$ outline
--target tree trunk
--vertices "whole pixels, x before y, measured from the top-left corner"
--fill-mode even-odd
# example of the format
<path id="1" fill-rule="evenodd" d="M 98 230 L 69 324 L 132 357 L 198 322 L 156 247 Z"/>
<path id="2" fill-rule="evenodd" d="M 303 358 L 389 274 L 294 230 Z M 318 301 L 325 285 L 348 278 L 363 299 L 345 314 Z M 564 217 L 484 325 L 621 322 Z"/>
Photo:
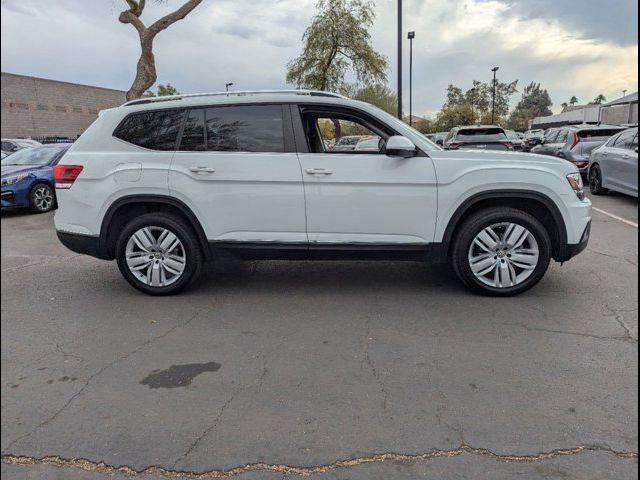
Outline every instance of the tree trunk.
<path id="1" fill-rule="evenodd" d="M 139 34 L 141 50 L 141 54 L 137 64 L 137 69 L 135 78 L 133 84 L 127 92 L 126 97 L 127 101 L 139 98 L 154 84 L 157 78 L 154 54 L 153 53 L 153 40 L 158 33 L 174 23 L 182 19 L 202 2 L 202 0 L 188 0 L 179 8 L 161 18 L 147 28 L 139 18 L 144 9 L 145 0 L 125 0 L 130 8 L 122 12 L 119 17 L 119 21 L 124 24 L 132 24 Z"/>
<path id="2" fill-rule="evenodd" d="M 332 119 L 332 121 L 334 128 L 334 136 L 336 141 L 340 139 L 342 136 L 342 130 L 340 121 L 337 119 Z"/>
<path id="3" fill-rule="evenodd" d="M 153 40 L 152 39 L 148 41 L 141 40 L 141 54 L 137 64 L 136 76 L 132 85 L 126 94 L 127 101 L 133 100 L 142 97 L 145 92 L 150 89 L 157 80 L 157 76 L 155 64 L 155 59 L 152 48 L 153 44 Z"/>

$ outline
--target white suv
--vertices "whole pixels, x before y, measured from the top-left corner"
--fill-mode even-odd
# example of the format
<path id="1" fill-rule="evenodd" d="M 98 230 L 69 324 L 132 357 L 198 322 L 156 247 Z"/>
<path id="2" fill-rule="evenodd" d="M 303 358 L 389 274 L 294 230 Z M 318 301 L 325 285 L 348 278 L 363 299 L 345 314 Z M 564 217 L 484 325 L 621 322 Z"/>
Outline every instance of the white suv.
<path id="1" fill-rule="evenodd" d="M 153 295 L 176 293 L 197 278 L 203 262 L 213 260 L 223 251 L 251 259 L 400 259 L 416 261 L 451 262 L 459 278 L 474 291 L 495 296 L 515 295 L 530 288 L 543 277 L 551 259 L 564 263 L 585 248 L 590 234 L 591 204 L 584 196 L 581 176 L 571 162 L 551 157 L 490 151 L 444 151 L 404 123 L 373 106 L 325 92 L 281 91 L 188 95 L 135 100 L 104 112 L 77 141 L 54 169 L 59 207 L 55 220 L 59 238 L 71 250 L 108 260 L 116 259 L 123 276 L 135 288 Z M 348 135 L 379 136 L 379 151 L 328 151 L 325 141 Z"/>

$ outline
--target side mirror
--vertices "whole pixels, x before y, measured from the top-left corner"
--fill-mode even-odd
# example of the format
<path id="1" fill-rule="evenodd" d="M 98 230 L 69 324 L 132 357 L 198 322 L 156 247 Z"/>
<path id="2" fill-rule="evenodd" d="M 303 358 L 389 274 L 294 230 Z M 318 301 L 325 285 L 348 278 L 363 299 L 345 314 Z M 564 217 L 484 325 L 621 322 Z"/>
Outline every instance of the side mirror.
<path id="1" fill-rule="evenodd" d="M 443 140 L 444 139 L 437 139 L 435 143 L 437 144 L 437 145 L 442 147 L 444 143 Z"/>
<path id="2" fill-rule="evenodd" d="M 385 154 L 391 156 L 398 156 L 407 158 L 415 155 L 416 147 L 412 141 L 406 137 L 402 136 L 392 136 L 387 140 Z"/>

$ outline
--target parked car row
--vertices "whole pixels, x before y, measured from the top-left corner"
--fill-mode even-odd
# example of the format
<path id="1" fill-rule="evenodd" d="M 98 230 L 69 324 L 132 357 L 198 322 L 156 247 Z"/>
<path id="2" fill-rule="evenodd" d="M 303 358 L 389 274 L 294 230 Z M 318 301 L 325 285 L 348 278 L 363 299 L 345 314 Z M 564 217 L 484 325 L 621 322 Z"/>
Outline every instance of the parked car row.
<path id="1" fill-rule="evenodd" d="M 540 143 L 531 149 L 531 153 L 555 156 L 569 160 L 577 166 L 581 172 L 586 174 L 589 164 L 590 155 L 593 150 L 606 142 L 609 138 L 625 129 L 624 127 L 607 125 L 573 125 L 548 129 Z"/>

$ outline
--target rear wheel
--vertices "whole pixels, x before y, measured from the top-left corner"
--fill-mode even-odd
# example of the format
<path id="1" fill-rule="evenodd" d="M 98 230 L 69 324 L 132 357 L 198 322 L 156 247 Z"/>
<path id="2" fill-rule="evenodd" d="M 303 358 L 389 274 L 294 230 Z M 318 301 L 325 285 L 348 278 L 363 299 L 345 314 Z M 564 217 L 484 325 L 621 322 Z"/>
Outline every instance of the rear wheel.
<path id="1" fill-rule="evenodd" d="M 55 205 L 55 194 L 53 189 L 49 185 L 42 183 L 38 183 L 32 187 L 30 194 L 30 206 L 31 210 L 37 213 L 43 213 L 51 211 Z"/>
<path id="2" fill-rule="evenodd" d="M 595 195 L 599 196 L 608 194 L 608 190 L 602 186 L 602 172 L 600 166 L 596 164 L 593 164 L 589 171 L 589 180 L 590 192 Z"/>
<path id="3" fill-rule="evenodd" d="M 534 217 L 518 209 L 497 207 L 483 210 L 472 215 L 459 229 L 453 250 L 453 266 L 458 277 L 471 289 L 484 295 L 497 296 L 513 296 L 528 290 L 538 283 L 544 275 L 551 260 L 551 243 L 549 235 L 544 226 Z"/>
<path id="4" fill-rule="evenodd" d="M 119 269 L 127 281 L 137 289 L 152 295 L 167 295 L 176 293 L 188 286 L 199 274 L 202 263 L 202 256 L 198 242 L 191 228 L 178 216 L 161 213 L 149 213 L 130 221 L 123 230 L 117 241 L 116 248 L 116 256 Z"/>

